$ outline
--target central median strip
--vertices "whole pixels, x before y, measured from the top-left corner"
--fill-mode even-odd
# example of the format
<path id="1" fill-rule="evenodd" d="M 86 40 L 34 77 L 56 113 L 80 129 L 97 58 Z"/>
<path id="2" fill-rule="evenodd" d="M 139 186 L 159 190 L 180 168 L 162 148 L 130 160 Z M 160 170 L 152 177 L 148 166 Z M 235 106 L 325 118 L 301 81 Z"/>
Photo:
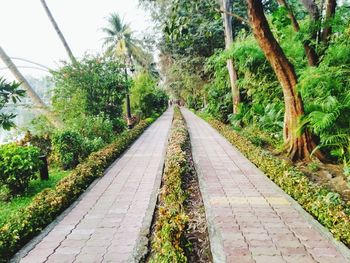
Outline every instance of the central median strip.
<path id="1" fill-rule="evenodd" d="M 148 262 L 211 262 L 211 258 L 207 228 L 204 209 L 195 172 L 192 163 L 189 136 L 185 122 L 179 108 L 175 107 L 174 117 L 169 140 L 164 169 L 162 183 L 158 199 L 158 204 L 152 228 L 153 232 L 151 237 L 149 254 L 145 261 Z"/>

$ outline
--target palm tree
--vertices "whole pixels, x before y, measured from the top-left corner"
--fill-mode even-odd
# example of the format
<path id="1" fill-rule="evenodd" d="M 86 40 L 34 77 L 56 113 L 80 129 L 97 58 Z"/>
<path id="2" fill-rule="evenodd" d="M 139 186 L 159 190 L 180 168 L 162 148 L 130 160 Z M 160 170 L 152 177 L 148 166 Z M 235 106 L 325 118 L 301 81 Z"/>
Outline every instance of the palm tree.
<path id="1" fill-rule="evenodd" d="M 104 45 L 107 46 L 106 54 L 119 57 L 122 57 L 125 61 L 130 63 L 134 60 L 139 64 L 144 67 L 148 67 L 151 63 L 151 55 L 145 52 L 142 48 L 142 44 L 140 40 L 133 38 L 133 33 L 131 29 L 129 24 L 124 23 L 118 14 L 112 13 L 108 19 L 108 27 L 102 28 L 102 31 L 106 33 L 107 37 L 104 38 Z"/>
<path id="2" fill-rule="evenodd" d="M 52 124 L 57 128 L 62 127 L 62 122 L 49 110 L 47 106 L 37 94 L 26 79 L 24 77 L 10 58 L 0 46 L 0 58 L 16 78 L 18 82 L 20 82 L 22 87 L 23 87 L 28 95 L 31 99 L 33 103 L 37 106 L 40 112 L 45 115 Z"/>
<path id="3" fill-rule="evenodd" d="M 148 68 L 150 67 L 152 59 L 150 55 L 145 52 L 142 48 L 140 41 L 132 37 L 132 32 L 129 24 L 125 24 L 121 19 L 118 14 L 112 13 L 108 19 L 109 26 L 101 29 L 108 35 L 104 39 L 104 45 L 107 46 L 106 54 L 109 55 L 119 57 L 123 59 L 125 64 L 125 75 L 127 79 L 127 64 L 132 64 L 133 60 L 134 60 L 143 67 Z M 127 117 L 128 127 L 131 128 L 131 120 L 130 97 L 128 92 L 126 96 Z"/>
<path id="4" fill-rule="evenodd" d="M 46 3 L 45 0 L 41 0 L 41 2 L 46 12 L 46 13 L 50 20 L 55 30 L 63 44 L 65 49 L 68 54 L 69 58 L 70 58 L 73 64 L 74 62 L 75 64 L 76 60 L 69 46 L 58 26 Z"/>

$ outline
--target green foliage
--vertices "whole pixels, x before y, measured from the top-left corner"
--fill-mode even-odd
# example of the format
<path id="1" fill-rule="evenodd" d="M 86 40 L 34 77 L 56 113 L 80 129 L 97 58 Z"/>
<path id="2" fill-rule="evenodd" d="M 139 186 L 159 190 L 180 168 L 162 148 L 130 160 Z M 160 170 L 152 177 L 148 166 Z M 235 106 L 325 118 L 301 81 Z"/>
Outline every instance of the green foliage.
<path id="1" fill-rule="evenodd" d="M 36 178 L 36 173 L 39 169 L 41 164 L 42 164 L 39 158 L 40 152 L 38 148 L 30 146 L 25 147 L 19 146 L 15 144 L 8 144 L 0 146 L 0 184 L 5 185 L 9 190 L 9 194 L 12 196 L 23 193 L 28 186 L 30 180 Z"/>
<path id="2" fill-rule="evenodd" d="M 68 175 L 71 171 L 63 171 L 56 169 L 49 169 L 49 180 L 41 180 L 40 178 L 30 181 L 27 189 L 25 193 L 24 193 L 19 196 L 13 197 L 10 201 L 8 200 L 2 201 L 0 197 L 0 228 L 9 221 L 11 217 L 12 217 L 22 209 L 29 205 L 35 196 L 35 195 L 39 193 L 46 188 L 53 188 L 59 180 Z M 1 194 L 1 187 L 0 189 L 0 196 Z"/>
<path id="3" fill-rule="evenodd" d="M 55 155 L 58 159 L 59 163 L 64 170 L 70 169 L 75 167 L 79 162 L 80 158 L 84 155 L 83 146 L 84 141 L 82 136 L 78 133 L 73 131 L 65 130 L 67 131 L 57 132 L 53 137 L 52 142 L 53 150 Z"/>
<path id="4" fill-rule="evenodd" d="M 183 56 L 202 56 L 207 57 L 211 55 L 216 48 L 222 48 L 224 45 L 224 37 L 221 16 L 221 14 L 214 9 L 218 7 L 215 2 L 207 1 L 196 1 L 176 0 L 168 3 L 170 12 L 167 15 L 163 25 L 164 43 L 162 43 L 165 50 L 173 54 L 177 54 Z"/>
<path id="5" fill-rule="evenodd" d="M 195 109 L 199 109 L 203 107 L 205 99 L 204 101 L 203 97 L 205 97 L 203 85 L 205 84 L 204 77 L 205 79 L 205 73 L 203 70 L 204 59 L 200 57 L 183 57 L 173 61 L 168 66 L 164 66 L 164 69 L 169 77 L 170 81 L 167 85 L 168 93 L 174 98 L 185 102 L 187 106 Z"/>
<path id="6" fill-rule="evenodd" d="M 147 72 L 142 72 L 135 77 L 131 90 L 131 102 L 133 110 L 136 114 L 142 117 L 142 118 L 151 116 L 153 114 L 160 113 L 164 111 L 167 107 L 168 103 L 168 98 L 164 91 L 156 87 L 157 83 L 157 79 L 156 79 Z"/>
<path id="7" fill-rule="evenodd" d="M 114 58 L 97 56 L 85 56 L 79 62 L 72 64 L 66 64 L 58 71 L 53 73 L 54 80 L 56 85 L 55 94 L 53 100 L 53 104 L 56 110 L 65 122 L 71 123 L 77 118 L 83 118 L 87 116 L 100 116 L 113 122 L 122 117 L 122 107 L 126 92 L 130 84 L 126 82 L 124 71 L 124 65 Z M 113 128 L 121 130 L 119 125 Z"/>
<path id="8" fill-rule="evenodd" d="M 163 183 L 159 198 L 159 206 L 154 237 L 152 241 L 151 254 L 150 262 L 188 262 L 184 252 L 185 243 L 184 238 L 188 217 L 184 210 L 184 202 L 186 198 L 186 194 L 182 188 L 182 179 L 189 171 L 188 157 L 186 150 L 189 146 L 189 135 L 182 115 L 178 107 L 175 107 L 173 122 L 170 135 L 163 176 Z"/>
<path id="9" fill-rule="evenodd" d="M 335 238 L 341 241 L 346 245 L 350 246 L 350 206 L 346 202 L 342 200 L 339 194 L 332 192 L 325 188 L 312 183 L 303 173 L 283 160 L 278 158 L 256 146 L 226 125 L 216 120 L 209 119 L 208 122 L 226 138 L 253 163 L 260 169 L 273 181 L 292 197 L 308 212 L 312 215 L 323 225 L 328 228 Z"/>
<path id="10" fill-rule="evenodd" d="M 112 121 L 108 118 L 105 118 L 102 114 L 94 116 L 80 116 L 68 122 L 67 125 L 70 129 L 78 133 L 82 136 L 90 140 L 101 139 L 105 143 L 110 143 L 115 136 L 115 132 L 119 133 L 124 130 L 125 126 L 126 126 L 125 121 L 121 118 L 117 118 Z"/>
<path id="11" fill-rule="evenodd" d="M 152 55 L 144 50 L 142 41 L 135 38 L 129 24 L 124 23 L 118 14 L 112 13 L 108 18 L 108 26 L 101 29 L 107 35 L 104 39 L 104 43 L 107 47 L 106 54 L 113 57 L 118 57 L 124 60 L 134 60 L 140 65 L 144 68 L 150 70 L 152 62 Z"/>
<path id="12" fill-rule="evenodd" d="M 1 77 L 0 78 L 0 110 L 2 110 L 8 102 L 16 103 L 25 95 L 25 91 L 21 89 L 20 88 L 20 84 L 15 82 L 10 83 Z M 16 117 L 16 114 L 10 113 L 0 113 L 0 128 L 2 128 L 5 130 L 10 130 L 14 125 L 13 119 Z"/>
<path id="13" fill-rule="evenodd" d="M 90 155 L 85 162 L 77 166 L 69 175 L 65 177 L 52 189 L 46 189 L 39 193 L 28 206 L 8 219 L 7 223 L 0 227 L 0 258 L 4 260 L 8 259 L 23 245 L 31 238 L 37 234 L 47 225 L 51 222 L 65 209 L 78 198 L 81 193 L 90 185 L 92 181 L 99 177 L 103 176 L 105 170 L 148 126 L 151 120 L 146 121 L 142 121 L 130 131 L 121 134 L 110 144 L 101 150 Z"/>
<path id="14" fill-rule="evenodd" d="M 303 123 L 305 127 L 310 128 L 320 139 L 319 147 L 325 152 L 337 160 L 343 161 L 345 164 L 350 161 L 350 66 L 348 57 L 350 40 L 350 35 L 345 34 L 338 38 L 334 38 L 332 44 L 327 51 L 319 67 L 308 68 L 302 73 L 298 87 L 305 102 L 305 107 L 306 115 Z"/>
<path id="15" fill-rule="evenodd" d="M 229 81 L 228 72 L 226 66 L 226 59 L 224 54 L 219 49 L 215 54 L 208 59 L 205 68 L 206 72 L 212 72 L 211 76 L 212 81 L 204 87 L 208 95 L 207 100 L 208 104 L 205 110 L 214 117 L 222 121 L 227 122 L 228 115 L 232 112 L 232 96 L 229 85 Z"/>

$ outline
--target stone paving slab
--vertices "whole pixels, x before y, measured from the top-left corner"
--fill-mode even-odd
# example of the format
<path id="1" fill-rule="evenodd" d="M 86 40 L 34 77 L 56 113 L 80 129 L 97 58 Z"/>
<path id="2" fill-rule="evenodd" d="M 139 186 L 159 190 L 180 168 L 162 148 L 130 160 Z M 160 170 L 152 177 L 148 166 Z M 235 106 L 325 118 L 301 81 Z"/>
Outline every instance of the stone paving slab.
<path id="1" fill-rule="evenodd" d="M 157 195 L 160 186 L 161 176 L 169 131 L 171 126 L 173 111 L 168 109 L 152 126 L 148 128 L 123 156 L 113 164 L 107 172 L 84 196 L 68 214 L 31 250 L 19 261 L 23 263 L 39 263 L 43 262 L 52 263 L 57 262 L 61 263 L 118 262 L 137 262 L 139 258 L 147 247 L 147 237 L 156 203 Z"/>
<path id="2" fill-rule="evenodd" d="M 329 233 L 321 226 L 288 196 L 274 184 L 258 169 L 215 130 L 211 126 L 188 110 L 182 109 L 185 118 L 189 129 L 194 161 L 199 177 L 200 186 L 205 206 L 209 229 L 212 253 L 215 262 L 234 262 L 243 263 L 247 262 L 268 263 L 282 262 L 303 263 L 341 263 L 350 262 L 348 249 L 341 245 L 331 238 Z"/>

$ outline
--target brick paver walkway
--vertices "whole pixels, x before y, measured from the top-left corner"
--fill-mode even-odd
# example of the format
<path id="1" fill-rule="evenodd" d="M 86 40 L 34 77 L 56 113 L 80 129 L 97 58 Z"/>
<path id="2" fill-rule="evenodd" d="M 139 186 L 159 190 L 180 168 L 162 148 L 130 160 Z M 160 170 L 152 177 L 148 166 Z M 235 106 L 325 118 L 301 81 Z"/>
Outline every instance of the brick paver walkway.
<path id="1" fill-rule="evenodd" d="M 57 262 L 79 262 L 83 263 L 96 262 L 132 262 L 137 261 L 136 250 L 147 249 L 147 232 L 150 227 L 155 206 L 157 193 L 159 188 L 168 132 L 170 128 L 172 119 L 172 111 L 169 110 L 153 124 L 111 168 L 106 174 L 56 226 L 19 262 L 24 263 Z"/>
<path id="2" fill-rule="evenodd" d="M 285 194 L 281 191 L 260 171 L 243 156 L 226 140 L 215 130 L 188 110 L 182 109 L 190 132 L 193 155 L 198 173 L 207 216 L 211 243 L 211 248 L 215 262 L 233 262 L 242 263 L 246 262 L 269 263 L 281 262 L 306 263 L 313 262 L 336 263 L 350 262 L 337 250 L 335 245 L 326 238 L 326 234 L 319 230 L 319 225 L 310 218 Z"/>

